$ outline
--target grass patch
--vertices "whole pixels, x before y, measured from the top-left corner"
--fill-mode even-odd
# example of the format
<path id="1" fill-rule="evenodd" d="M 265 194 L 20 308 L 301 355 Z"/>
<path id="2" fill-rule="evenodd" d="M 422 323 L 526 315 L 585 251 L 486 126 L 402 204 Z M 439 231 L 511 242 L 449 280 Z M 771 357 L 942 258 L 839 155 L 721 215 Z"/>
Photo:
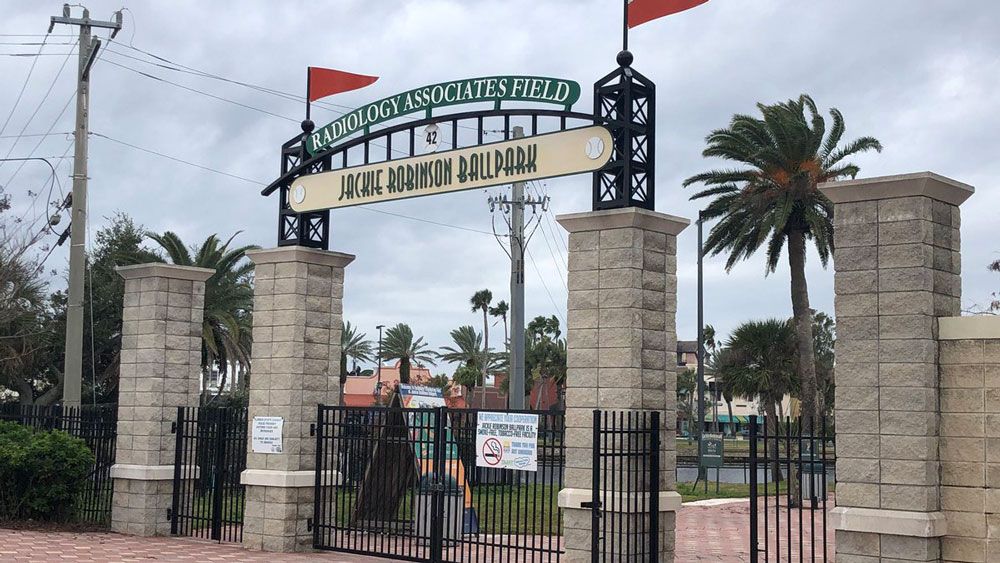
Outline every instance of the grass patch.
<path id="1" fill-rule="evenodd" d="M 481 485 L 471 488 L 471 500 L 478 519 L 480 533 L 493 534 L 534 534 L 543 535 L 558 534 L 559 510 L 557 504 L 558 486 L 552 485 L 535 484 L 531 485 Z M 332 493 L 333 497 L 326 501 L 335 503 L 335 513 L 326 517 L 336 519 L 338 526 L 349 527 L 356 496 L 356 490 L 343 488 Z M 397 522 L 412 522 L 417 500 L 413 491 L 408 491 L 401 499 L 395 515 Z M 358 527 L 366 527 L 364 523 L 359 523 Z"/>
<path id="2" fill-rule="evenodd" d="M 677 482 L 676 491 L 682 495 L 682 502 L 688 502 L 711 499 L 726 498 L 749 498 L 750 494 L 749 484 L 735 483 L 719 483 L 719 492 L 716 492 L 716 483 L 709 479 L 707 494 L 704 482 L 699 482 L 696 488 L 693 482 Z M 767 483 L 767 493 L 770 497 L 774 497 L 776 485 L 778 493 L 784 498 L 788 489 L 787 480 L 777 483 Z M 826 484 L 829 492 L 835 492 L 835 483 L 831 480 Z M 764 483 L 759 483 L 758 488 L 758 495 L 765 495 Z"/>

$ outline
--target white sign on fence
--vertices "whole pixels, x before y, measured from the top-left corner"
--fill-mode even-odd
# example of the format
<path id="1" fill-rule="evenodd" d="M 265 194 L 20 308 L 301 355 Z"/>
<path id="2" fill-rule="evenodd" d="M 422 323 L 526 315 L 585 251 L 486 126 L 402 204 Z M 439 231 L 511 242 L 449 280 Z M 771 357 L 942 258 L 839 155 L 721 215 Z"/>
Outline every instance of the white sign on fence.
<path id="1" fill-rule="evenodd" d="M 282 452 L 282 440 L 283 418 L 279 417 L 254 417 L 252 428 L 252 451 L 255 453 L 261 453 L 270 454 Z"/>
<path id="2" fill-rule="evenodd" d="M 476 443 L 477 459 L 476 463 L 479 467 L 537 471 L 537 463 L 538 415 L 496 412 L 479 412 L 477 418 L 477 434 Z"/>

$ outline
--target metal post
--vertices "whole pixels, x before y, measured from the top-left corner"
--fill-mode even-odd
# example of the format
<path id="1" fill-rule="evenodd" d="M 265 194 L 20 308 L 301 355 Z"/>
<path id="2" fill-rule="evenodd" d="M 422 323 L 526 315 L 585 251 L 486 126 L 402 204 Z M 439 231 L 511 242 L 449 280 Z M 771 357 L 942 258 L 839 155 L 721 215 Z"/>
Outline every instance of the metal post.
<path id="1" fill-rule="evenodd" d="M 511 354 L 508 405 L 510 409 L 525 409 L 524 306 L 524 260 L 525 244 L 524 211 L 525 206 L 524 195 L 525 184 L 519 182 L 513 184 L 512 195 L 510 251 L 511 255 L 511 268 L 510 285 L 511 303 L 510 328 Z M 516 139 L 525 137 L 522 126 L 514 126 L 512 136 Z"/>
<path id="2" fill-rule="evenodd" d="M 70 18 L 70 5 L 64 4 L 62 17 L 53 16 L 50 21 L 50 32 L 56 23 L 79 26 L 76 120 L 74 132 L 74 161 L 70 241 L 70 266 L 67 305 L 67 325 L 65 339 L 65 351 L 63 403 L 70 406 L 79 406 L 81 402 L 82 372 L 84 279 L 86 267 L 87 172 L 89 121 L 89 85 L 90 71 L 101 42 L 91 35 L 92 26 L 113 29 L 112 38 L 122 28 L 121 12 L 116 12 L 116 22 L 97 21 L 89 19 L 89 12 L 85 7 L 81 18 Z"/>
<path id="3" fill-rule="evenodd" d="M 650 465 L 649 501 L 650 513 L 650 543 L 650 562 L 655 563 L 659 561 L 659 536 L 660 530 L 659 513 L 660 455 L 660 411 L 652 411 L 651 416 Z"/>
<path id="4" fill-rule="evenodd" d="M 383 343 L 382 332 L 385 325 L 376 325 L 379 332 L 379 344 L 377 360 L 377 366 L 376 370 L 377 374 L 377 383 L 374 390 L 374 395 L 375 402 L 376 406 L 381 395 L 381 377 L 382 355 L 382 341 Z"/>
<path id="5" fill-rule="evenodd" d="M 704 342 L 703 270 L 703 213 L 699 210 L 698 224 L 697 289 L 698 345 L 697 384 L 697 409 L 696 436 L 698 444 L 698 465 L 699 479 L 706 479 L 707 486 L 707 473 L 702 466 L 702 458 L 701 445 L 705 412 L 704 395 L 705 391 L 704 370 L 704 357 L 705 353 Z"/>
<path id="6" fill-rule="evenodd" d="M 750 541 L 751 559 L 752 563 L 758 563 L 758 515 L 757 498 L 758 494 L 757 485 L 758 463 L 757 437 L 758 431 L 756 415 L 750 417 L 750 479 L 749 483 L 750 495 Z M 767 478 L 766 464 L 765 466 L 765 483 Z"/>

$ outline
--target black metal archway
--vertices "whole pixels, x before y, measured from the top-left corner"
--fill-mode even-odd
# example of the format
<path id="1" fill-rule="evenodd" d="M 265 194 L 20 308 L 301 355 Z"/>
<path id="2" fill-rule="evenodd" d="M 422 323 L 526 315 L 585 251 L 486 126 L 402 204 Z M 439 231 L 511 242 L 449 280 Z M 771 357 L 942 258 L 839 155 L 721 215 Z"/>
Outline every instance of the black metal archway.
<path id="1" fill-rule="evenodd" d="M 313 131 L 314 124 L 307 120 L 303 122 L 303 132 L 281 145 L 281 176 L 260 192 L 266 197 L 278 191 L 278 246 L 297 245 L 328 250 L 330 234 L 330 210 L 296 213 L 289 205 L 289 188 L 299 176 L 417 156 L 418 130 L 435 123 L 441 131 L 451 131 L 451 149 L 465 148 L 483 144 L 487 135 L 502 135 L 505 141 L 512 137 L 512 120 L 525 124 L 526 134 L 534 135 L 596 124 L 607 127 L 613 138 L 612 157 L 603 168 L 593 173 L 593 210 L 634 207 L 653 210 L 655 205 L 654 158 L 655 106 L 655 84 L 631 68 L 632 54 L 623 50 L 618 56 L 619 67 L 598 81 L 594 87 L 593 114 L 563 110 L 531 108 L 498 108 L 430 116 L 367 132 L 312 155 L 305 150 L 304 138 Z"/>

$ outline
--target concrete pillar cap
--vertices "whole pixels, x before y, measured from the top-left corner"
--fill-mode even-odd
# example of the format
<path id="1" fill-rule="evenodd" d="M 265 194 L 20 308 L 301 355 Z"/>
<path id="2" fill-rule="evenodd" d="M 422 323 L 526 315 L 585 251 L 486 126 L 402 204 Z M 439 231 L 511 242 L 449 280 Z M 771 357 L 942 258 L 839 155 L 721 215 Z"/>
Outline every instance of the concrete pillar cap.
<path id="1" fill-rule="evenodd" d="M 329 251 L 300 246 L 284 246 L 275 248 L 252 250 L 245 254 L 255 265 L 296 262 L 337 267 L 345 267 L 355 259 L 354 255 L 339 252 Z"/>
<path id="2" fill-rule="evenodd" d="M 593 231 L 620 228 L 635 227 L 670 235 L 677 235 L 691 224 L 689 219 L 635 207 L 613 209 L 560 215 L 556 217 L 557 222 L 569 232 Z"/>
<path id="3" fill-rule="evenodd" d="M 917 196 L 923 196 L 957 206 L 967 200 L 975 191 L 974 187 L 931 172 L 920 172 L 915 173 L 824 183 L 817 188 L 835 204 L 878 200 Z"/>
<path id="4" fill-rule="evenodd" d="M 214 269 L 184 266 L 162 263 L 148 263 L 126 266 L 119 266 L 115 268 L 116 272 L 126 280 L 154 277 L 195 281 L 205 281 L 215 273 Z"/>

